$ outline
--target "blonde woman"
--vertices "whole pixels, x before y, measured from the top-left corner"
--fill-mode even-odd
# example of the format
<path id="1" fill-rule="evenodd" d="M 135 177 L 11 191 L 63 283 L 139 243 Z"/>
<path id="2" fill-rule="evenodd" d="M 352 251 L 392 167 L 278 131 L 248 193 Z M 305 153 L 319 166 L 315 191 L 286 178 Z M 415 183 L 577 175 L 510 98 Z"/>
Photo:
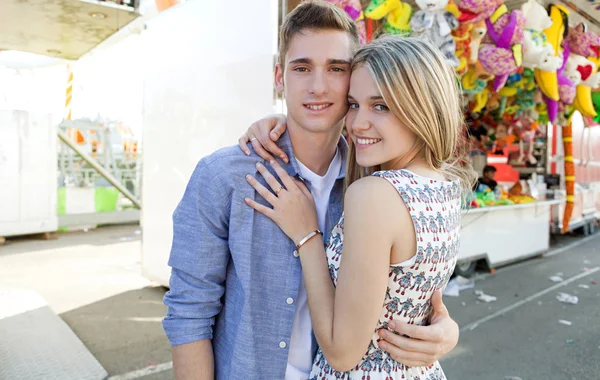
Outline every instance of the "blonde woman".
<path id="1" fill-rule="evenodd" d="M 249 183 L 272 207 L 268 207 L 249 198 L 244 199 L 248 205 L 274 221 L 297 246 L 303 272 L 314 333 L 320 348 L 314 360 L 311 379 L 446 379 L 438 361 L 431 366 L 409 367 L 396 361 L 386 353 L 384 338 L 390 322 L 421 325 L 428 325 L 431 312 L 431 297 L 435 291 L 445 288 L 456 262 L 459 244 L 462 195 L 469 191 L 475 178 L 473 171 L 457 163 L 455 155 L 462 135 L 463 124 L 459 92 L 453 70 L 436 47 L 420 39 L 385 36 L 361 48 L 353 58 L 346 122 L 350 140 L 343 215 L 331 234 L 326 248 L 322 245 L 314 201 L 310 191 L 300 179 L 290 177 L 277 161 L 271 160 L 270 164 L 276 175 L 263 165 L 256 166 L 270 188 L 264 186 L 251 175 L 247 177 Z"/>

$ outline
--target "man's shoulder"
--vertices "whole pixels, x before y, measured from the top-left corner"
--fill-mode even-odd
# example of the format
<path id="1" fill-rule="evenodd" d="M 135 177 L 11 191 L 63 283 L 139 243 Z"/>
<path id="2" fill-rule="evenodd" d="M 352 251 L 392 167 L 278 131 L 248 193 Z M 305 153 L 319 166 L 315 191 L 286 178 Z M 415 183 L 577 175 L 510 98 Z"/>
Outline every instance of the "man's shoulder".
<path id="1" fill-rule="evenodd" d="M 216 175 L 225 174 L 244 173 L 244 175 L 250 173 L 250 170 L 254 169 L 257 161 L 264 161 L 251 149 L 251 155 L 249 156 L 242 152 L 238 145 L 235 145 L 222 148 L 201 159 L 199 164 L 205 166 L 208 170 Z"/>

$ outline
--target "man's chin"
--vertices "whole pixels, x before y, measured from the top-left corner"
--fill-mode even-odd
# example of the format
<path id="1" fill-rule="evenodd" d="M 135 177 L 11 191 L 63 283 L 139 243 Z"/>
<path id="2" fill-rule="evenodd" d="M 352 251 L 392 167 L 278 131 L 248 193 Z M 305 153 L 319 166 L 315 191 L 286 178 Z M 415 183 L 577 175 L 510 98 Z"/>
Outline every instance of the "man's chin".
<path id="1" fill-rule="evenodd" d="M 339 129 L 335 127 L 337 127 L 339 122 L 334 122 L 326 119 L 324 120 L 317 120 L 308 118 L 300 122 L 300 127 L 308 131 L 315 133 L 329 133 Z"/>

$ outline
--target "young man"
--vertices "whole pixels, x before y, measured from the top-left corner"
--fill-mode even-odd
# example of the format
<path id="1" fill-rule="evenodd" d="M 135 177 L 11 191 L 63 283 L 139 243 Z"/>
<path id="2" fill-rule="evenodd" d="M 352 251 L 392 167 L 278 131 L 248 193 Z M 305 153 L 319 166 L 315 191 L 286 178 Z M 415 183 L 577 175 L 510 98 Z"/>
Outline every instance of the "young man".
<path id="1" fill-rule="evenodd" d="M 243 202 L 245 196 L 267 204 L 246 181 L 245 175 L 257 172 L 255 164 L 263 161 L 255 154 L 245 155 L 236 147 L 223 149 L 201 160 L 193 174 L 183 197 L 173 216 L 174 234 L 169 264 L 172 268 L 170 288 L 164 300 L 169 309 L 163 325 L 172 346 L 175 376 L 179 379 L 308 379 L 316 344 L 312 334 L 310 318 L 299 258 L 294 245 L 276 225 Z M 325 2 L 305 2 L 287 16 L 280 34 L 280 61 L 276 68 L 275 81 L 278 91 L 284 91 L 288 110 L 288 130 L 277 143 L 290 159 L 285 167 L 290 175 L 303 178 L 310 187 L 318 206 L 320 229 L 325 232 L 325 241 L 341 214 L 346 145 L 341 136 L 342 120 L 346 113 L 351 59 L 358 42 L 356 26 L 346 13 Z M 432 326 L 397 332 L 421 339 L 415 340 L 399 336 L 387 337 L 391 355 L 409 365 L 430 364 L 454 347 L 458 338 L 458 329 L 439 300 Z"/>

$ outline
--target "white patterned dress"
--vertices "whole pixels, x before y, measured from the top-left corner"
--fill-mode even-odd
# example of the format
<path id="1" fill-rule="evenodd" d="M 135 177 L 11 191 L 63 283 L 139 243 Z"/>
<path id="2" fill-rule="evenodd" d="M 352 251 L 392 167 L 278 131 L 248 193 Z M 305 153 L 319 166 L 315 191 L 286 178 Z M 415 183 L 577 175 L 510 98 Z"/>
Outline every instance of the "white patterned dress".
<path id="1" fill-rule="evenodd" d="M 311 380 L 339 379 L 348 380 L 441 380 L 446 378 L 438 362 L 429 367 L 408 367 L 392 359 L 378 345 L 379 338 L 377 332 L 381 329 L 386 329 L 390 320 L 419 325 L 427 325 L 432 310 L 430 299 L 435 290 L 445 288 L 456 263 L 459 245 L 461 209 L 461 190 L 456 182 L 440 181 L 419 176 L 407 170 L 378 171 L 374 175 L 388 180 L 398 191 L 412 218 L 417 240 L 417 253 L 411 260 L 390 267 L 387 293 L 378 322 L 367 351 L 357 366 L 352 370 L 344 373 L 336 371 L 329 366 L 321 350 L 317 352 L 311 374 Z M 344 219 L 343 215 L 332 231 L 326 250 L 331 279 L 336 285 L 342 255 Z"/>

